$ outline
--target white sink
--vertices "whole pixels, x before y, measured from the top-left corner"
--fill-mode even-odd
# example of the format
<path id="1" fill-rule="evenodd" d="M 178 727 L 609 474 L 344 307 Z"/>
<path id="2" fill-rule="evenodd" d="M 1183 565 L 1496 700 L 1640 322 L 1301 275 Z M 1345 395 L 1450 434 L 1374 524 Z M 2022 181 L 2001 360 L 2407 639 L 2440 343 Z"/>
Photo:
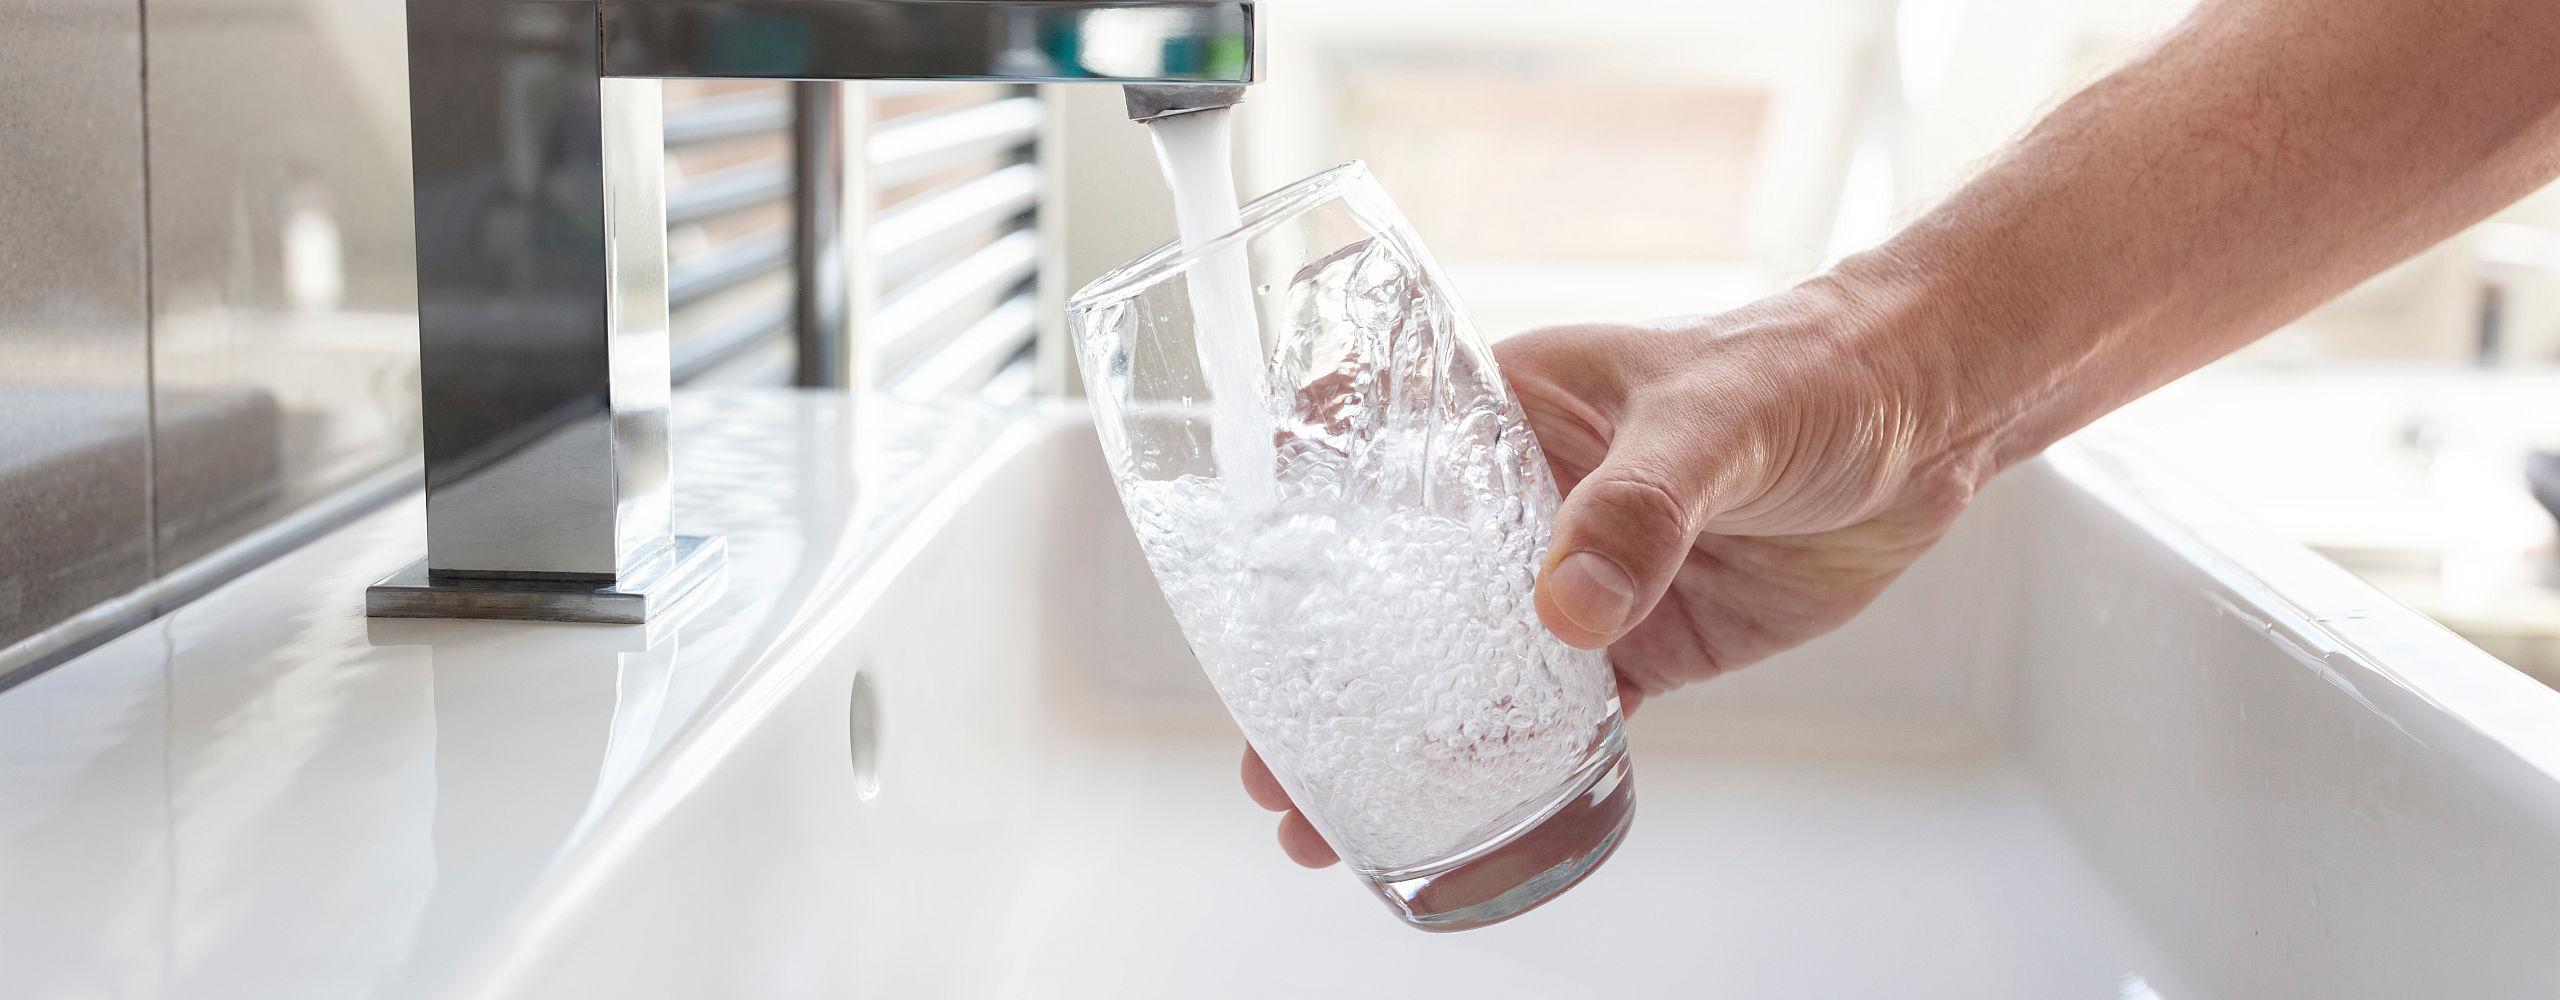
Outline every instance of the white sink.
<path id="1" fill-rule="evenodd" d="M 2527 454 L 2560 446 L 2560 371 L 2545 367 L 2485 368 L 2447 363 L 2383 362 L 2284 365 L 2225 362 L 2186 377 L 2109 417 L 2101 426 L 2118 439 L 2151 454 L 2280 533 L 2327 555 L 2374 585 L 2549 686 L 2560 687 L 2560 557 L 2551 514 L 2531 496 L 2526 477 Z"/>
<path id="2" fill-rule="evenodd" d="M 2550 998 L 2560 986 L 2560 694 L 2533 683 L 2325 564 L 2101 457 L 2070 449 L 2004 477 L 1942 546 L 1850 628 L 1782 659 L 1647 705 L 1634 722 L 1638 816 L 1626 847 L 1584 885 L 1520 920 L 1452 936 L 1406 930 L 1345 873 L 1292 867 L 1234 778 L 1239 743 L 1153 591 L 1084 420 L 1057 412 L 1022 417 L 870 544 L 812 541 L 826 504 L 878 521 L 863 489 L 798 487 L 801 528 L 754 533 L 753 485 L 834 446 L 800 403 L 721 457 L 719 435 L 686 436 L 684 525 L 732 531 L 737 561 L 718 601 L 673 631 L 446 623 L 365 635 L 351 587 L 275 644 L 278 658 L 341 659 L 265 682 L 270 711 L 168 719 L 106 693 L 156 684 L 132 658 L 166 643 L 160 674 L 182 676 L 213 626 L 139 634 L 0 697 L 0 975 L 37 986 L 28 996 L 982 997 L 1515 997 Z M 328 557 L 358 582 L 411 538 L 386 519 Z M 312 709 L 331 684 L 380 687 Z M 114 725 L 59 721 L 84 702 Z M 217 614 L 229 590 L 178 616 Z"/>

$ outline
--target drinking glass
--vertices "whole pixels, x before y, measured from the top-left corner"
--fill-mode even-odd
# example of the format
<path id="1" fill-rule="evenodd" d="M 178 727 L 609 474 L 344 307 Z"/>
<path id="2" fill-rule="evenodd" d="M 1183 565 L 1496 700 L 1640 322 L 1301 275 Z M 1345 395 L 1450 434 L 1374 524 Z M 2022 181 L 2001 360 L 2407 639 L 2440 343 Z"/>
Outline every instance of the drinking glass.
<path id="1" fill-rule="evenodd" d="M 1538 623 L 1531 591 L 1551 533 L 1559 493 L 1521 407 L 1422 244 L 1363 165 L 1355 161 L 1298 182 L 1246 206 L 1239 229 L 1200 246 L 1165 245 L 1080 290 L 1068 307 L 1079 360 L 1107 459 L 1145 555 L 1194 652 L 1239 726 L 1298 807 L 1350 867 L 1409 924 L 1456 931 L 1502 920 L 1553 898 L 1589 874 L 1617 847 L 1632 816 L 1633 791 L 1613 673 L 1602 653 L 1569 648 Z"/>

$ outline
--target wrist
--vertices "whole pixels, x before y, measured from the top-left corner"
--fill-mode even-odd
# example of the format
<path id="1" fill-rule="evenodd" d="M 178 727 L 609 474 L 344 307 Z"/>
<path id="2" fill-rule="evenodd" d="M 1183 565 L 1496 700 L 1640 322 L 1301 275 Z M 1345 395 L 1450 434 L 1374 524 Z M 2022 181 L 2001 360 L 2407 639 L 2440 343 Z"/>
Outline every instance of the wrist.
<path id="1" fill-rule="evenodd" d="M 1926 296 L 1855 270 L 1835 270 L 1706 321 L 1702 327 L 1685 324 L 1665 329 L 1689 358 L 1646 365 L 1632 411 L 1685 412 L 1731 478 L 1750 485 L 1717 517 L 1726 527 L 1748 533 L 1800 533 L 1835 528 L 1894 510 L 1957 508 L 1993 469 L 1983 436 L 1970 433 L 1958 372 L 1932 359 L 1948 356 L 1914 343 L 1939 340 Z"/>
<path id="2" fill-rule="evenodd" d="M 1899 241 L 1846 259 L 1806 285 L 1838 303 L 1832 310 L 1839 351 L 1874 372 L 1882 399 L 1909 412 L 1919 464 L 1976 483 L 2039 452 L 2060 433 L 2053 430 L 2055 413 L 2067 410 L 2075 372 L 2093 356 L 2089 351 L 2054 352 L 2046 349 L 2061 340 L 2038 336 L 2063 321 L 2036 296 L 1996 285 L 1997 276 L 2016 272 L 2005 265 L 1966 262 L 1965 256 L 1951 251 L 1912 251 Z"/>

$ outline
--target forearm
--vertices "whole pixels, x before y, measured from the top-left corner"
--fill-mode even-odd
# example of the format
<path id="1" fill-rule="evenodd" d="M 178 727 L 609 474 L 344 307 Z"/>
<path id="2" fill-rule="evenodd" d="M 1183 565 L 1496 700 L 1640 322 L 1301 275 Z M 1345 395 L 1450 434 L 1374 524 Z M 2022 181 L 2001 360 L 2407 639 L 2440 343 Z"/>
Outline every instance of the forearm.
<path id="1" fill-rule="evenodd" d="M 1965 188 L 1882 247 L 1843 262 L 1813 294 L 1835 294 L 1858 314 L 1841 348 L 1897 384 L 1950 461 L 1976 478 L 2028 456 L 2101 414 L 2229 351 L 2547 182 L 2560 170 L 2560 7 L 2541 0 L 2426 3 L 2409 0 L 2228 0 L 2210 3 L 2149 53 L 2066 102 Z"/>

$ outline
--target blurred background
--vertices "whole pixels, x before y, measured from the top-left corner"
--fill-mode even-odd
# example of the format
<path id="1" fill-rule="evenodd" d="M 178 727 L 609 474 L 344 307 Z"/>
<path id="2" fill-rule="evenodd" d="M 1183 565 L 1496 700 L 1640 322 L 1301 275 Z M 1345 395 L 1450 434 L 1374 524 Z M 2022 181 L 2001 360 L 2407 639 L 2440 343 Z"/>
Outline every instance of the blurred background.
<path id="1" fill-rule="evenodd" d="M 2175 25 L 2192 4 L 2159 0 L 1921 0 L 1776 4 L 1682 0 L 1608 0 L 1558 8 L 1536 0 L 1290 0 L 1270 21 L 1273 81 L 1239 111 L 1239 183 L 1258 193 L 1348 158 L 1366 159 L 1445 264 L 1481 326 L 1496 336 L 1548 323 L 1712 312 L 1786 285 L 1827 261 L 1871 245 L 1967 178 L 1976 165 L 2045 110 Z M 2547 683 L 2560 687 L 2560 562 L 2554 555 L 2555 517 L 2528 488 L 2529 456 L 2560 441 L 2560 191 L 2547 190 L 2375 279 L 2248 349 L 2117 414 L 2089 432 L 2129 443 Z M 1116 96 L 1068 89 L 1068 270 L 1077 284 L 1165 239 L 1172 226 L 1144 137 L 1118 126 Z M 2545 495 L 2560 503 L 2560 460 L 2550 461 Z"/>
<path id="2" fill-rule="evenodd" d="M 410 488 L 417 473 L 416 345 L 402 4 L 398 0 L 0 0 L 0 496 L 0 677 L 137 616 Z M 1240 183 L 1258 193 L 1354 156 L 1367 160 L 1428 240 L 1487 331 L 1718 310 L 1771 290 L 1878 239 L 1953 186 L 2036 115 L 2176 22 L 2187 5 L 2157 0 L 1601 0 L 1561 9 L 1550 0 L 1271 0 L 1268 80 L 1240 112 Z M 903 395 L 1017 395 L 1067 382 L 1054 341 L 1064 292 L 1168 238 L 1174 229 L 1146 135 L 1127 123 L 1115 88 L 870 85 L 819 111 L 843 126 L 853 304 L 843 364 L 818 372 L 791 298 L 811 104 L 786 84 L 670 85 L 670 200 L 680 381 L 845 384 Z M 2551 516 L 2527 486 L 2532 453 L 2560 443 L 2560 197 L 2545 191 L 2099 425 L 2546 682 L 2560 684 L 2560 589 Z"/>

